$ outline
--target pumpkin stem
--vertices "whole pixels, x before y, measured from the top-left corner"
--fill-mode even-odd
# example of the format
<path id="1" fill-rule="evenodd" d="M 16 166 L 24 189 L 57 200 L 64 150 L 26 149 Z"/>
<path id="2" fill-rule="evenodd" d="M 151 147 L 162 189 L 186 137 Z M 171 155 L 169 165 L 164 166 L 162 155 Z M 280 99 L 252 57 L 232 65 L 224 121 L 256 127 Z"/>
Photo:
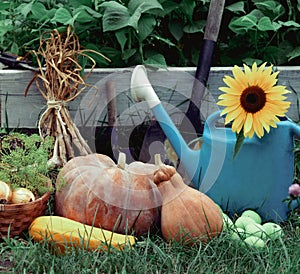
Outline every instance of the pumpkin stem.
<path id="1" fill-rule="evenodd" d="M 161 165 L 159 169 L 154 172 L 154 182 L 157 186 L 158 185 L 162 182 L 167 181 L 169 181 L 174 174 L 176 174 L 176 169 L 174 167 L 166 165 Z"/>
<path id="2" fill-rule="evenodd" d="M 160 166 L 163 164 L 162 160 L 161 159 L 161 155 L 159 154 L 155 154 L 155 165 Z"/>
<path id="3" fill-rule="evenodd" d="M 118 161 L 117 165 L 119 169 L 120 168 L 124 170 L 125 170 L 126 160 L 126 154 L 122 152 L 120 152 L 118 157 Z"/>

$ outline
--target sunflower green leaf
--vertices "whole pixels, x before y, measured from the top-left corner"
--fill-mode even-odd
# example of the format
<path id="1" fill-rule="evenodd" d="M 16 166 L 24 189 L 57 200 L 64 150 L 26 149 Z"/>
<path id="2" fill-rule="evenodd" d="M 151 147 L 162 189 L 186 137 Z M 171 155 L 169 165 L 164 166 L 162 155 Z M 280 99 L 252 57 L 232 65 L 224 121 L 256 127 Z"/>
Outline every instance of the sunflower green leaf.
<path id="1" fill-rule="evenodd" d="M 234 148 L 233 160 L 236 157 L 242 146 L 245 139 L 245 135 L 244 137 L 243 131 L 238 132 L 240 133 L 236 133 L 236 142 Z"/>

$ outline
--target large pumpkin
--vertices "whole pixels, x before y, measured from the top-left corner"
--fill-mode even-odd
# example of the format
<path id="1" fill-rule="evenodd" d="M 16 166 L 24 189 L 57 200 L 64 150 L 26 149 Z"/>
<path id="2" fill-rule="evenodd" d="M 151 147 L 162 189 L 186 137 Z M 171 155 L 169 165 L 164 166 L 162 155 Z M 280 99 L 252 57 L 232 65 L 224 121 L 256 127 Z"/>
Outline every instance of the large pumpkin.
<path id="1" fill-rule="evenodd" d="M 210 239 L 217 236 L 222 230 L 223 220 L 221 212 L 215 203 L 206 195 L 197 190 L 190 187 L 184 183 L 182 178 L 173 167 L 161 164 L 159 169 L 156 170 L 154 174 L 154 181 L 157 185 L 162 196 L 163 201 L 161 209 L 161 229 L 163 237 L 167 240 L 181 242 L 190 245 L 192 245 L 199 241 L 206 242 Z"/>
<path id="2" fill-rule="evenodd" d="M 134 162 L 129 165 L 125 164 L 125 154 L 120 154 L 119 163 L 115 164 L 113 160 L 106 155 L 98 154 L 91 154 L 86 156 L 79 156 L 72 159 L 66 163 L 59 173 L 56 181 L 55 210 L 57 215 L 63 216 L 85 224 L 92 225 L 120 233 L 133 233 L 137 236 L 147 233 L 152 228 L 156 225 L 160 218 L 158 207 L 161 205 L 161 197 L 157 187 L 153 181 L 153 176 L 154 172 L 158 167 L 152 164 L 147 164 L 140 162 Z"/>

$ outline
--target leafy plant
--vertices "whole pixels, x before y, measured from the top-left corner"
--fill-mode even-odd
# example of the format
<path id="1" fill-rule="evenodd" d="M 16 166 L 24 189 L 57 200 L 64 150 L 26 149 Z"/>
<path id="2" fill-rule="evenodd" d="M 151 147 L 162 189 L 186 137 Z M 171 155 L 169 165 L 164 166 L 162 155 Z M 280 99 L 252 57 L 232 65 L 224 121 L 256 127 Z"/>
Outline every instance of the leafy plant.
<path id="1" fill-rule="evenodd" d="M 0 50 L 22 55 L 38 47 L 39 38 L 42 33 L 53 29 L 64 30 L 69 25 L 73 26 L 82 46 L 87 48 L 97 50 L 113 61 L 110 62 L 96 55 L 91 56 L 97 61 L 98 67 L 118 67 L 131 66 L 140 63 L 158 66 L 193 66 L 197 65 L 199 53 L 202 45 L 204 31 L 210 0 L 106 0 L 5 0 L 0 3 Z M 298 64 L 300 57 L 300 31 L 300 1 L 282 0 L 269 0 L 265 1 L 257 0 L 228 0 L 224 11 L 218 44 L 213 65 L 223 66 L 246 63 L 250 65 L 255 61 L 259 64 L 263 61 L 267 61 L 277 65 L 289 65 Z"/>
<path id="2" fill-rule="evenodd" d="M 241 1 L 233 3 L 225 8 L 234 14 L 228 25 L 230 32 L 222 39 L 228 42 L 222 43 L 219 50 L 222 51 L 221 63 L 235 63 L 239 64 L 241 60 L 247 64 L 251 64 L 255 61 L 260 64 L 265 61 L 278 65 L 283 64 L 293 64 L 300 55 L 299 46 L 299 28 L 300 28 L 298 12 L 300 6 L 294 1 L 277 1 L 269 0 L 267 1 L 254 0 L 250 1 Z"/>
<path id="3" fill-rule="evenodd" d="M 15 132 L 15 133 L 6 134 L 1 137 L 0 167 L 0 180 L 7 182 L 9 182 L 12 188 L 21 187 L 25 187 L 32 191 L 37 191 L 39 195 L 43 194 L 49 190 L 52 186 L 47 185 L 48 165 L 47 165 L 49 153 L 53 146 L 53 141 L 50 137 L 42 141 L 39 135 L 35 134 L 29 135 Z"/>

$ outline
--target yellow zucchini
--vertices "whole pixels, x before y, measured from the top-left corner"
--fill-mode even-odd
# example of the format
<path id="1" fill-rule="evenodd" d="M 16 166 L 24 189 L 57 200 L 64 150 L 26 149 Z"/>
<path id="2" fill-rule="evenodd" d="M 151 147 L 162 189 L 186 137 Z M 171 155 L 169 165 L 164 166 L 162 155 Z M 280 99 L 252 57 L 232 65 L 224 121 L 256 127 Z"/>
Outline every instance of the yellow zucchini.
<path id="1" fill-rule="evenodd" d="M 84 248 L 88 250 L 97 250 L 109 249 L 110 246 L 120 250 L 126 246 L 131 247 L 135 242 L 135 237 L 116 233 L 96 227 L 86 225 L 81 223 L 64 217 L 56 216 L 42 216 L 36 218 L 31 224 L 28 230 L 31 237 L 38 242 L 47 241 L 49 244 L 57 247 L 59 252 L 63 253 L 67 247 L 73 246 L 74 247 Z"/>

